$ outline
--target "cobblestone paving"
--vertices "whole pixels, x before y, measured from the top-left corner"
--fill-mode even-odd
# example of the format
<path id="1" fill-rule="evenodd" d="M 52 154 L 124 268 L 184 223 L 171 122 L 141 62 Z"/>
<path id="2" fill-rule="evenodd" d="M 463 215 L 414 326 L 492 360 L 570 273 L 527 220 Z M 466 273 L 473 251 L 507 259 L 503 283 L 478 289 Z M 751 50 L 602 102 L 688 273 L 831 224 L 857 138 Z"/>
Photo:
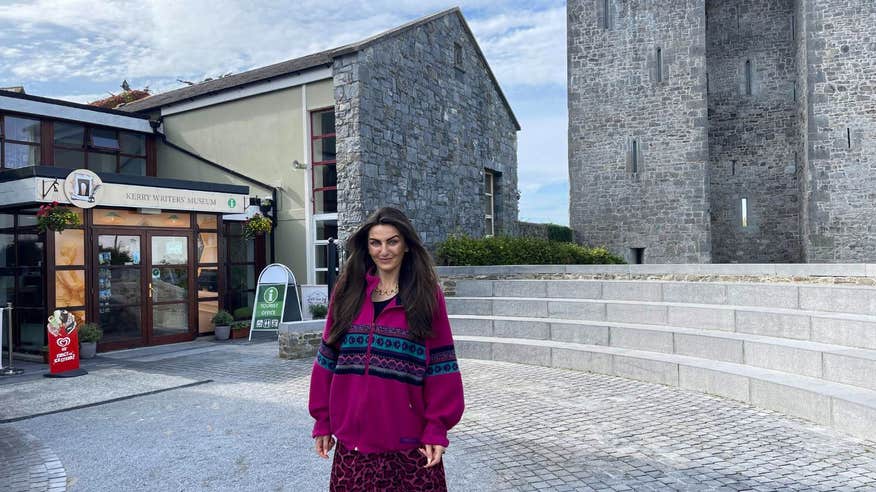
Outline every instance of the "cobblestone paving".
<path id="1" fill-rule="evenodd" d="M 463 420 L 451 433 L 451 446 L 446 457 L 450 489 L 462 491 L 525 490 L 876 490 L 876 443 L 855 440 L 810 423 L 726 400 L 668 387 L 588 373 L 486 361 L 461 361 L 468 408 Z M 329 464 L 312 456 L 306 400 L 311 361 L 277 360 L 275 344 L 229 345 L 224 349 L 157 361 L 116 360 L 127 369 L 215 381 L 209 384 L 8 424 L 14 430 L 36 434 L 64 458 L 72 490 L 111 490 L 144 486 L 156 490 L 325 490 Z M 99 434 L 101 426 L 112 426 L 109 436 L 95 436 L 90 448 L 52 441 L 56 428 L 80 421 L 92 423 L 89 431 Z M 120 477 L 128 467 L 139 467 L 135 477 Z M 108 457 L 113 457 L 118 470 L 105 470 Z M 148 445 L 129 445 L 148 436 Z"/>
<path id="2" fill-rule="evenodd" d="M 52 450 L 46 447 L 34 436 L 8 426 L 0 426 L 0 485 L 0 490 L 7 492 L 22 492 L 34 490 L 57 492 L 66 490 L 66 472 L 61 462 Z"/>

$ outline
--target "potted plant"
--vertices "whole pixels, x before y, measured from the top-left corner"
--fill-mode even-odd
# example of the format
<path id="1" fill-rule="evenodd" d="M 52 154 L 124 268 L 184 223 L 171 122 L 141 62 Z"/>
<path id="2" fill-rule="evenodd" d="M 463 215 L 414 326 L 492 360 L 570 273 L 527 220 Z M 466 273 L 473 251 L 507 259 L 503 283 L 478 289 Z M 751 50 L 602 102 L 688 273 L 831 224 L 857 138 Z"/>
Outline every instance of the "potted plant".
<path id="1" fill-rule="evenodd" d="M 315 319 L 323 319 L 326 317 L 328 309 L 325 304 L 310 304 L 308 308 L 314 320 Z"/>
<path id="2" fill-rule="evenodd" d="M 103 333 L 98 324 L 89 322 L 90 323 L 84 323 L 79 329 L 80 353 L 80 357 L 83 359 L 90 359 L 96 356 L 97 344 L 101 338 Z"/>
<path id="3" fill-rule="evenodd" d="M 272 221 L 260 213 L 256 213 L 250 218 L 246 220 L 243 226 L 243 236 L 248 239 L 249 239 L 262 235 L 271 231 L 272 227 Z"/>
<path id="4" fill-rule="evenodd" d="M 56 200 L 50 204 L 40 206 L 36 214 L 38 230 L 42 233 L 50 230 L 60 232 L 67 228 L 77 226 L 81 224 L 80 216 L 70 208 L 61 206 Z"/>
<path id="5" fill-rule="evenodd" d="M 231 339 L 247 338 L 249 334 L 250 328 L 250 320 L 242 320 L 240 321 L 235 321 L 231 326 L 232 335 Z"/>
<path id="6" fill-rule="evenodd" d="M 230 333 L 231 325 L 234 320 L 232 316 L 228 311 L 220 310 L 213 316 L 212 321 L 214 325 L 214 335 L 216 340 L 228 340 Z"/>

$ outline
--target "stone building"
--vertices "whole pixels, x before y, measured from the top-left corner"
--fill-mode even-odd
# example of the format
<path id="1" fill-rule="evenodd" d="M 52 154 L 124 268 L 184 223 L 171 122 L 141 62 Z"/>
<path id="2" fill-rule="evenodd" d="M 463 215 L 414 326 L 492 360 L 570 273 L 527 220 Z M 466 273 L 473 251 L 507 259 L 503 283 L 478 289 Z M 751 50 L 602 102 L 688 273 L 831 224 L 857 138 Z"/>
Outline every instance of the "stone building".
<path id="1" fill-rule="evenodd" d="M 517 212 L 516 134 L 519 125 L 459 8 L 451 8 L 352 44 L 145 98 L 119 108 L 160 120 L 159 169 L 165 176 L 187 179 L 222 176 L 230 182 L 249 185 L 254 196 L 273 199 L 278 226 L 275 235 L 276 260 L 289 265 L 302 283 L 325 283 L 326 247 L 328 237 L 343 237 L 380 205 L 398 206 L 408 214 L 430 247 L 454 232 L 477 236 L 516 233 Z"/>
<path id="2" fill-rule="evenodd" d="M 876 132 L 876 88 L 872 63 L 876 31 L 876 3 L 862 1 L 796 0 L 673 0 L 659 3 L 640 0 L 571 0 L 568 4 L 568 39 L 570 222 L 581 241 L 606 245 L 632 262 L 871 262 L 876 255 L 876 161 L 873 137 Z"/>

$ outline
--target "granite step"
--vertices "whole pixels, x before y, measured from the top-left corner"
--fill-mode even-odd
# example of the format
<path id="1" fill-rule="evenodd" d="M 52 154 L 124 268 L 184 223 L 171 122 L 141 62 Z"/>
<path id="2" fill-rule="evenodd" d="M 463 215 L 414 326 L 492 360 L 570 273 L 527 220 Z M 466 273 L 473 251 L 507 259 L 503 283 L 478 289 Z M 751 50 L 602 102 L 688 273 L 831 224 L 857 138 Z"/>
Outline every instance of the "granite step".
<path id="1" fill-rule="evenodd" d="M 731 332 L 817 342 L 871 350 L 876 349 L 876 316 L 811 310 L 770 307 L 653 301 L 605 300 L 561 298 L 525 297 L 447 297 L 448 314 L 455 315 L 503 316 L 650 324 Z"/>
<path id="2" fill-rule="evenodd" d="M 450 319 L 454 335 L 545 340 L 622 348 L 688 356 L 765 368 L 876 390 L 876 350 L 861 349 L 817 342 L 794 340 L 742 333 L 712 331 L 681 327 L 648 324 L 527 317 L 452 315 Z"/>
<path id="3" fill-rule="evenodd" d="M 683 355 L 662 353 L 624 348 L 545 340 L 456 335 L 456 348 L 458 357 L 511 362 L 587 371 L 679 387 L 729 398 L 809 420 L 822 425 L 829 426 L 863 439 L 876 440 L 876 391 L 850 385 L 743 364 L 711 360 Z"/>

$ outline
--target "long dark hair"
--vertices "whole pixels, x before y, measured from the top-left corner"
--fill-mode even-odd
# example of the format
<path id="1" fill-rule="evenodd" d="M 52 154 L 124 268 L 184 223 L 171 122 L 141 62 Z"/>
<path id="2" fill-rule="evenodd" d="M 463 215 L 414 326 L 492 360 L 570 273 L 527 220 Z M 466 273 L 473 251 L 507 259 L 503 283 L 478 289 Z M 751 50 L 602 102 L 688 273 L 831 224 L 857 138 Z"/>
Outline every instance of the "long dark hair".
<path id="1" fill-rule="evenodd" d="M 384 207 L 371 214 L 352 236 L 346 242 L 347 259 L 332 293 L 332 322 L 328 339 L 328 343 L 334 343 L 341 339 L 359 312 L 365 299 L 366 282 L 365 273 L 377 268 L 368 251 L 368 238 L 371 227 L 378 225 L 390 225 L 396 228 L 404 240 L 408 250 L 403 257 L 399 277 L 399 299 L 403 304 L 410 333 L 419 340 L 432 337 L 432 320 L 436 305 L 437 276 L 431 255 L 424 247 L 418 234 L 405 214 L 396 208 Z"/>

